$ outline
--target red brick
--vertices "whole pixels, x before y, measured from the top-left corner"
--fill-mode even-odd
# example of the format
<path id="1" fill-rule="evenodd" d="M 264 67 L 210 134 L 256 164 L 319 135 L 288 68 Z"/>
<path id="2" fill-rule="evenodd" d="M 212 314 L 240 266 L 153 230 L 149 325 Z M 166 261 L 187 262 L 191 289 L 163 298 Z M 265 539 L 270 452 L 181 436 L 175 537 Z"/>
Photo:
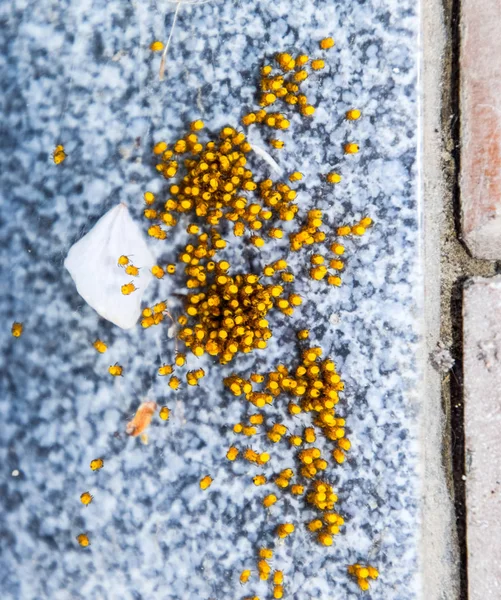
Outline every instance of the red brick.
<path id="1" fill-rule="evenodd" d="M 467 283 L 464 293 L 464 385 L 465 447 L 465 458 L 469 600 L 501 599 L 501 275 L 489 279 L 475 278 Z"/>
<path id="2" fill-rule="evenodd" d="M 501 37 L 499 30 L 501 23 L 501 0 L 462 0 L 461 5 L 461 53 L 460 58 L 461 80 L 461 201 L 463 239 L 475 257 L 494 260 L 501 259 L 501 52 Z"/>

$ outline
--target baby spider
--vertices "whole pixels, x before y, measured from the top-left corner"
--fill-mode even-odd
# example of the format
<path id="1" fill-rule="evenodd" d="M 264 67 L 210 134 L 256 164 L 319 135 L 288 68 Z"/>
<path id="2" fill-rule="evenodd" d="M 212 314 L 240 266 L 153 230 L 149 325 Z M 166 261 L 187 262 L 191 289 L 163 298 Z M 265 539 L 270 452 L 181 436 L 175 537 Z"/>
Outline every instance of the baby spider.
<path id="1" fill-rule="evenodd" d="M 124 267 L 130 263 L 130 260 L 128 256 L 122 255 L 118 258 L 118 260 L 117 262 L 118 266 Z"/>
<path id="2" fill-rule="evenodd" d="M 80 546 L 84 547 L 84 548 L 89 546 L 90 545 L 90 541 L 87 535 L 88 534 L 81 533 L 83 534 L 79 534 L 76 538 Z"/>
<path id="3" fill-rule="evenodd" d="M 138 289 L 134 285 L 131 281 L 130 283 L 122 285 L 121 288 L 121 293 L 124 295 L 129 295 Z"/>
<path id="4" fill-rule="evenodd" d="M 104 462 L 102 458 L 96 458 L 98 459 L 94 459 L 90 462 L 90 466 L 91 470 L 95 471 L 99 470 L 104 467 Z"/>
<path id="5" fill-rule="evenodd" d="M 23 324 L 19 322 L 14 322 L 11 329 L 12 336 L 17 338 L 21 336 L 23 331 Z"/>
<path id="6" fill-rule="evenodd" d="M 240 583 L 243 584 L 247 583 L 251 575 L 251 571 L 248 569 L 244 570 L 243 570 L 239 578 L 240 579 Z"/>
<path id="7" fill-rule="evenodd" d="M 80 497 L 81 502 L 86 506 L 87 506 L 92 502 L 93 498 L 89 491 L 82 493 Z"/>
<path id="8" fill-rule="evenodd" d="M 118 365 L 118 363 L 115 363 L 115 365 L 110 366 L 108 370 L 110 374 L 111 375 L 115 377 L 120 376 L 122 376 L 123 370 L 122 366 Z"/>
<path id="9" fill-rule="evenodd" d="M 130 264 L 125 267 L 125 273 L 129 275 L 135 277 L 139 276 L 139 268 L 131 264 Z"/>
<path id="10" fill-rule="evenodd" d="M 65 152 L 64 147 L 63 145 L 57 145 L 53 152 L 52 156 L 54 164 L 58 165 L 59 164 L 60 164 L 66 159 L 67 155 Z"/>
<path id="11" fill-rule="evenodd" d="M 93 344 L 94 348 L 100 353 L 102 353 L 106 352 L 107 348 L 107 347 L 106 343 L 99 339 L 97 339 Z"/>
<path id="12" fill-rule="evenodd" d="M 203 490 L 207 490 L 205 489 L 209 488 L 212 483 L 213 479 L 208 475 L 207 475 L 201 479 L 200 482 L 200 488 Z"/>

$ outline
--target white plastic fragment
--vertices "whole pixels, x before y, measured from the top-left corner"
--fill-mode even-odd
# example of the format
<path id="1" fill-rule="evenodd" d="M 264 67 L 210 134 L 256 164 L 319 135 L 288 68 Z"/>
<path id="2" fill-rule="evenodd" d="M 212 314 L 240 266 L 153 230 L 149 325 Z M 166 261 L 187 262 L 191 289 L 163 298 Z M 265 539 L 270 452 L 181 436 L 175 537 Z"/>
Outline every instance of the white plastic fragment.
<path id="1" fill-rule="evenodd" d="M 102 317 L 124 329 L 131 329 L 137 322 L 141 313 L 141 299 L 153 277 L 150 270 L 155 261 L 138 226 L 133 220 L 125 204 L 120 203 L 104 215 L 89 232 L 71 247 L 64 263 L 75 283 L 78 292 L 87 303 Z M 128 256 L 132 264 L 140 269 L 138 278 L 127 275 L 123 267 L 119 267 L 117 261 L 121 255 Z M 138 289 L 126 297 L 121 293 L 121 286 L 132 281 Z"/>
<path id="2" fill-rule="evenodd" d="M 269 153 L 258 145 L 252 144 L 251 149 L 266 162 L 278 173 L 282 175 L 283 171 L 279 164 L 275 161 Z"/>
<path id="3" fill-rule="evenodd" d="M 269 165 L 279 174 L 282 175 L 283 171 L 282 167 L 276 162 L 270 154 L 259 145 L 254 143 L 252 136 L 248 136 L 247 140 L 250 145 L 252 150 Z"/>

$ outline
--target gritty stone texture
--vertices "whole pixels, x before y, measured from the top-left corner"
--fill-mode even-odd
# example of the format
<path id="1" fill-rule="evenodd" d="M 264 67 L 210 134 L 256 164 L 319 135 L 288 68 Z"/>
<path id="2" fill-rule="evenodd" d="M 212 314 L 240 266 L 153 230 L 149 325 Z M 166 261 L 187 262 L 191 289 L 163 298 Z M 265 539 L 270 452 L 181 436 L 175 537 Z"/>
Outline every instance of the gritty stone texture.
<path id="1" fill-rule="evenodd" d="M 443 97 L 450 89 L 443 76 L 448 63 L 446 58 L 451 46 L 450 29 L 445 22 L 444 5 L 440 0 L 433 0 L 422 3 L 423 62 L 422 66 L 423 104 L 423 136 L 422 175 L 424 187 L 424 237 L 425 291 L 424 298 L 427 357 L 434 356 L 440 346 L 441 327 L 450 310 L 440 310 L 440 287 L 444 280 L 440 264 L 443 256 L 439 242 L 447 225 L 445 215 L 452 196 L 443 163 L 444 150 L 442 136 L 449 131 L 450 118 L 447 114 L 446 125 L 442 125 L 440 107 L 447 107 L 447 98 Z M 443 383 L 443 370 L 437 370 L 434 362 L 430 358 L 426 362 L 422 414 L 422 439 L 423 497 L 422 509 L 426 517 L 423 522 L 422 548 L 423 600 L 457 600 L 459 593 L 459 572 L 458 547 L 455 523 L 456 517 L 449 484 L 451 476 L 450 437 L 447 430 L 448 422 L 447 402 L 442 397 L 442 391 L 448 388 Z M 463 245 L 458 244 L 462 252 L 466 253 Z"/>
<path id="2" fill-rule="evenodd" d="M 275 548 L 274 567 L 285 571 L 287 596 L 298 600 L 359 599 L 360 591 L 346 573 L 346 564 L 369 561 L 383 573 L 366 597 L 376 600 L 414 600 L 420 597 L 421 489 L 422 328 L 419 188 L 416 176 L 418 23 L 415 0 L 221 2 L 182 6 L 164 83 L 158 80 L 159 57 L 147 49 L 153 39 L 166 39 L 164 13 L 150 3 L 107 0 L 37 3 L 15 0 L 3 5 L 0 62 L 4 92 L 0 190 L 7 201 L 0 206 L 4 294 L 0 298 L 4 325 L 0 332 L 2 390 L 0 396 L 0 517 L 2 598 L 19 600 L 98 598 L 102 600 L 235 600 L 244 596 L 268 597 L 270 586 L 254 577 L 249 588 L 241 588 L 237 573 L 253 566 L 258 546 L 270 544 Z M 306 276 L 307 254 L 287 252 L 287 242 L 267 245 L 261 252 L 227 232 L 228 248 L 222 255 L 238 270 L 260 271 L 264 264 L 285 255 L 297 277 L 294 287 L 306 300 L 291 320 L 272 312 L 273 337 L 267 350 L 242 356 L 223 369 L 209 357 L 189 358 L 188 368 L 203 367 L 208 374 L 198 387 L 173 392 L 155 372 L 161 362 L 173 361 L 173 344 L 163 327 L 122 331 L 101 319 L 78 295 L 63 262 L 68 250 L 110 207 L 123 200 L 144 229 L 142 193 L 149 188 L 165 200 L 168 188 L 155 170 L 150 148 L 155 140 L 177 140 L 190 120 L 201 117 L 207 122 L 204 141 L 226 124 L 237 126 L 243 113 L 256 105 L 256 72 L 279 49 L 319 54 L 317 40 L 331 34 L 337 45 L 326 57 L 327 69 L 307 81 L 308 96 L 317 107 L 316 117 L 306 122 L 293 112 L 282 153 L 271 151 L 281 165 L 305 173 L 298 193 L 301 219 L 314 206 L 323 210 L 329 241 L 335 225 L 370 214 L 376 224 L 362 240 L 346 240 L 347 267 L 339 290 L 312 281 Z M 346 519 L 345 531 L 328 550 L 315 545 L 303 523 L 316 514 L 287 492 L 269 512 L 260 506 L 264 491 L 251 483 L 252 468 L 240 461 L 230 464 L 224 457 L 230 443 L 244 448 L 249 442 L 235 437 L 230 426 L 253 412 L 245 400 L 228 395 L 220 380 L 232 372 L 267 371 L 283 359 L 294 363 L 299 350 L 294 332 L 310 326 L 311 340 L 334 358 L 346 388 L 336 409 L 346 420 L 353 448 L 342 468 L 330 463 L 327 475 L 339 494 L 339 510 Z M 147 446 L 123 433 L 143 397 L 168 405 L 172 413 L 168 423 L 153 419 Z M 287 441 L 271 446 L 261 434 L 252 445 L 270 451 L 271 461 L 264 471 L 270 478 L 279 466 L 298 468 Z M 187 240 L 185 218 L 165 242 L 149 242 L 160 263 L 170 262 Z M 186 294 L 181 275 L 149 285 L 147 303 L 168 298 L 176 312 L 176 294 Z M 266 409 L 268 421 L 281 420 L 297 434 L 312 416 L 288 417 L 284 402 Z M 298 525 L 290 539 L 278 544 L 273 529 L 287 519 Z M 49 155 L 57 142 L 65 144 L 69 158 L 57 168 Z M 343 183 L 327 188 L 321 175 L 331 168 L 342 170 Z M 258 181 L 270 174 L 267 165 L 251 154 L 248 159 Z M 26 323 L 23 337 L 13 341 L 8 326 L 15 318 Z M 361 144 L 361 154 L 345 158 L 341 146 L 351 139 Z M 356 105 L 364 115 L 356 124 L 344 121 L 343 113 Z M 91 346 L 97 336 L 109 343 L 108 353 L 99 356 Z M 124 377 L 112 379 L 106 369 L 116 361 L 124 366 Z M 76 544 L 75 535 L 88 531 L 92 546 L 84 550 Z M 89 461 L 102 455 L 106 463 L 101 472 L 90 472 Z M 208 472 L 215 481 L 203 494 L 197 482 Z M 79 495 L 88 489 L 95 497 L 89 508 L 80 504 Z M 170 26 L 174 5 L 162 4 L 169 15 Z M 329 444 L 318 442 L 330 461 Z"/>
<path id="3" fill-rule="evenodd" d="M 461 200 L 463 237 L 473 255 L 479 258 L 501 260 L 501 67 L 499 61 L 493 58 L 501 56 L 501 37 L 498 32 L 501 19 L 501 3 L 497 0 L 464 0 L 461 5 Z"/>
<path id="4" fill-rule="evenodd" d="M 500 442 L 501 420 L 501 275 L 490 279 L 472 278 L 464 290 L 464 344 L 466 481 L 468 568 L 469 600 L 482 600 L 501 597 L 501 447 Z"/>

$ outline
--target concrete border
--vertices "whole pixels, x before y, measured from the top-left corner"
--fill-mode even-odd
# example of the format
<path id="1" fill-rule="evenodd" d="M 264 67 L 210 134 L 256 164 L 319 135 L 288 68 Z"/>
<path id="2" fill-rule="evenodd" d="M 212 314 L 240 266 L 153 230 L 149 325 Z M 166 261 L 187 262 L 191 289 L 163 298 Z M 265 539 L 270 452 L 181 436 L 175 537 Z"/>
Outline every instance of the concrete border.
<path id="1" fill-rule="evenodd" d="M 452 468 L 447 418 L 442 405 L 441 374 L 433 367 L 430 358 L 440 342 L 441 316 L 441 281 L 440 277 L 441 249 L 440 241 L 444 218 L 444 197 L 452 200 L 452 189 L 444 177 L 442 159 L 443 146 L 441 114 L 442 98 L 442 87 L 444 83 L 444 58 L 448 42 L 441 0 L 422 0 L 421 7 L 421 105 L 421 191 L 423 195 L 423 231 L 424 235 L 422 253 L 424 268 L 424 313 L 425 341 L 423 352 L 424 378 L 421 429 L 422 459 L 422 531 L 421 554 L 422 600 L 457 600 L 460 594 L 459 557 L 455 524 L 455 514 L 450 483 Z"/>

